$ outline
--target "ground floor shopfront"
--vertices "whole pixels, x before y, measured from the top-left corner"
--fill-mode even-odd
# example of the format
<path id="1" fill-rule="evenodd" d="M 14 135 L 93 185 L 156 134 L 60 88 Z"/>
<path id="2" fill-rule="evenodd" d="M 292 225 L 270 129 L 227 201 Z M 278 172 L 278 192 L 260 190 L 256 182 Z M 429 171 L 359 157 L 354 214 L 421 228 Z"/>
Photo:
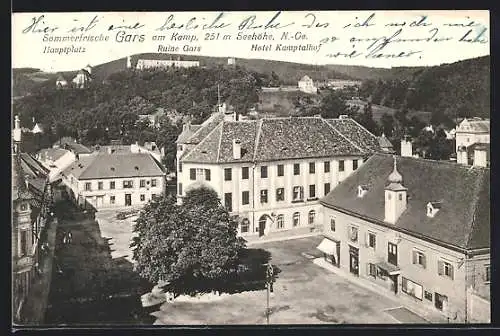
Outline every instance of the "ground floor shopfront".
<path id="1" fill-rule="evenodd" d="M 450 306 L 449 293 L 434 289 L 428 284 L 423 285 L 414 281 L 401 269 L 387 260 L 362 260 L 363 253 L 360 253 L 360 247 L 325 236 L 321 242 L 317 247 L 323 254 L 323 259 L 343 273 L 348 275 L 354 279 L 358 279 L 369 282 L 377 291 L 381 291 L 404 301 L 419 309 L 431 310 L 441 314 L 452 323 L 464 323 L 464 318 L 455 312 L 464 307 Z M 454 300 L 451 302 L 456 302 L 461 300 Z M 465 297 L 463 303 L 465 306 Z"/>

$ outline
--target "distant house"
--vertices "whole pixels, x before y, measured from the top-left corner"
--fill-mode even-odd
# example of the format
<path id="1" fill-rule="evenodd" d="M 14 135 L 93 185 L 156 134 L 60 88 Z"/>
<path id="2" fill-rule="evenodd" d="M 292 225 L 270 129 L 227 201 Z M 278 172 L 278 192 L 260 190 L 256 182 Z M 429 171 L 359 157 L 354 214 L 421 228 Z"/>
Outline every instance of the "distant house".
<path id="1" fill-rule="evenodd" d="M 60 89 L 68 87 L 68 81 L 60 74 L 59 74 L 56 80 L 56 88 L 58 88 Z"/>
<path id="2" fill-rule="evenodd" d="M 175 67 L 181 68 L 200 67 L 200 61 L 186 61 L 178 59 L 176 60 L 157 60 L 139 59 L 136 66 L 137 70 L 152 69 L 156 68 L 165 69 Z"/>
<path id="3" fill-rule="evenodd" d="M 335 90 L 339 89 L 343 89 L 347 87 L 355 86 L 359 86 L 362 82 L 358 80 L 351 80 L 337 79 L 327 80 L 327 86 Z"/>
<path id="4" fill-rule="evenodd" d="M 230 57 L 229 59 L 228 57 L 227 64 L 230 65 L 236 65 L 236 59 L 234 57 Z"/>
<path id="5" fill-rule="evenodd" d="M 157 128 L 160 126 L 160 119 L 166 114 L 164 109 L 162 108 L 157 108 L 157 109 L 154 113 L 150 114 L 142 114 L 138 116 L 138 121 L 148 120 L 151 126 Z"/>
<path id="6" fill-rule="evenodd" d="M 91 72 L 88 71 L 88 67 L 84 69 L 79 70 L 77 74 L 72 80 L 73 86 L 76 88 L 82 89 L 87 88 L 89 84 L 92 80 L 91 76 Z"/>
<path id="7" fill-rule="evenodd" d="M 314 84 L 314 82 L 309 76 L 305 75 L 303 78 L 298 81 L 298 86 L 300 91 L 307 93 L 316 94 L 317 92 L 317 88 Z"/>

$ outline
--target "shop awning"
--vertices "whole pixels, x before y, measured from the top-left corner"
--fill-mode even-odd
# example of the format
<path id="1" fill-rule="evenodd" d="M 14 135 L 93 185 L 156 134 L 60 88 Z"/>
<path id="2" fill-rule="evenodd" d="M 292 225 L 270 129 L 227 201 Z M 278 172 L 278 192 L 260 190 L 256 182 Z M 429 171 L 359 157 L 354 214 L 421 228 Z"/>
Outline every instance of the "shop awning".
<path id="1" fill-rule="evenodd" d="M 385 271 L 390 275 L 395 275 L 400 274 L 400 268 L 389 263 L 384 261 L 383 261 L 376 263 L 376 266 Z"/>
<path id="2" fill-rule="evenodd" d="M 325 238 L 324 238 L 322 242 L 317 246 L 317 249 L 327 254 L 332 255 L 336 253 L 336 245 L 337 243 L 329 239 Z"/>

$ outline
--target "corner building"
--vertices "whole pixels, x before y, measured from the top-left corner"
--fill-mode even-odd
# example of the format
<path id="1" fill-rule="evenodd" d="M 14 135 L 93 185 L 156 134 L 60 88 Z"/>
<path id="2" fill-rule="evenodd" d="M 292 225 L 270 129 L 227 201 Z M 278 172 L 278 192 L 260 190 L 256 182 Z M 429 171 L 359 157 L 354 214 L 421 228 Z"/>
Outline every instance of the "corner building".
<path id="1" fill-rule="evenodd" d="M 467 167 L 443 161 L 435 161 L 406 157 L 395 157 L 385 154 L 375 154 L 356 172 L 350 176 L 321 200 L 324 225 L 323 233 L 325 238 L 318 247 L 324 254 L 325 259 L 353 278 L 370 281 L 378 288 L 394 296 L 395 300 L 405 300 L 418 309 L 425 309 L 440 313 L 452 323 L 490 322 L 490 194 L 489 169 L 481 167 Z"/>
<path id="2" fill-rule="evenodd" d="M 177 196 L 179 205 L 188 190 L 206 185 L 218 193 L 222 203 L 231 213 L 239 215 L 239 233 L 243 236 L 264 236 L 271 232 L 291 230 L 313 231 L 322 228 L 319 218 L 319 199 L 362 165 L 365 159 L 380 149 L 377 138 L 353 120 L 345 116 L 329 120 L 318 117 L 265 118 L 258 120 L 237 121 L 232 113 L 219 112 L 214 114 L 201 125 L 185 125 L 177 141 L 177 173 L 178 181 Z"/>

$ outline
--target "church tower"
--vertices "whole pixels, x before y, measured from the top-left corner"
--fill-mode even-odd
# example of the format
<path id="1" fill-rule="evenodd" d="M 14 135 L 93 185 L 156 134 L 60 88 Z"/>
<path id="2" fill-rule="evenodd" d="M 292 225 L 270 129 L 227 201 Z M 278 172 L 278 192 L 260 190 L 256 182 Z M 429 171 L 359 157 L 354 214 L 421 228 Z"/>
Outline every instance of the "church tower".
<path id="1" fill-rule="evenodd" d="M 407 189 L 402 185 L 403 181 L 402 175 L 397 171 L 397 165 L 396 156 L 393 156 L 394 161 L 393 166 L 393 170 L 388 179 L 389 184 L 385 187 L 385 222 L 395 224 L 398 219 L 401 215 L 406 209 L 407 205 Z"/>
<path id="2" fill-rule="evenodd" d="M 20 120 L 18 116 L 16 114 L 14 121 L 14 128 L 12 136 L 13 138 L 13 145 L 14 153 L 19 153 L 22 139 L 22 131 L 20 125 Z"/>

